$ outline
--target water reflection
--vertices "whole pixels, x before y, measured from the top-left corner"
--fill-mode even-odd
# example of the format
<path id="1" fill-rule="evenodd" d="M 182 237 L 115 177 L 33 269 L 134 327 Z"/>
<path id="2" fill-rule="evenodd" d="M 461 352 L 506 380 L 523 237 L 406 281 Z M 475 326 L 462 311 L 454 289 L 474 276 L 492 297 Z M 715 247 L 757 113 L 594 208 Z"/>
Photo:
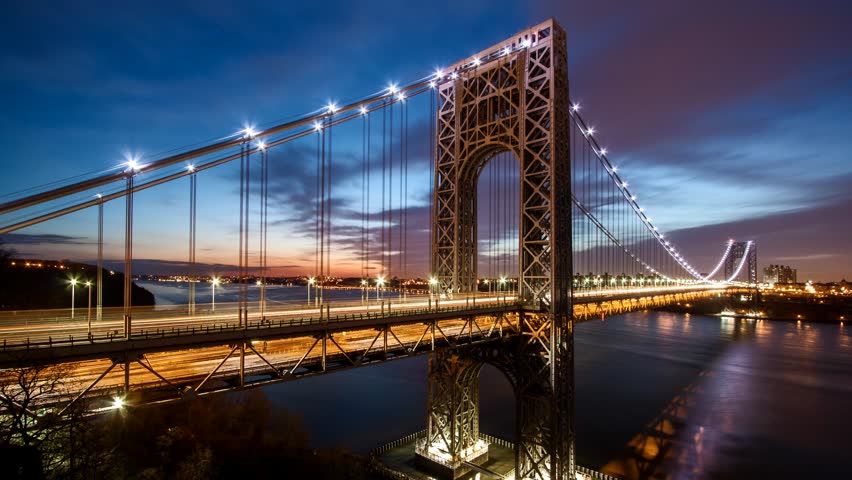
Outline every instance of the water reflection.
<path id="1" fill-rule="evenodd" d="M 849 338 L 838 325 L 807 323 L 802 324 L 725 318 L 692 317 L 689 321 L 694 325 L 692 336 L 682 340 L 695 346 L 695 352 L 677 349 L 674 341 L 668 347 L 707 366 L 684 388 L 674 394 L 657 413 L 630 438 L 621 452 L 602 463 L 604 472 L 631 479 L 775 478 L 812 478 L 814 474 L 834 474 L 847 479 L 852 472 L 852 463 L 847 454 L 852 442 L 848 433 L 852 427 L 852 413 L 848 407 L 852 399 L 852 359 L 848 350 Z M 669 334 L 669 321 L 659 321 L 659 327 L 651 320 L 646 328 L 661 337 L 654 343 L 665 346 Z M 712 338 L 710 327 L 715 322 L 718 334 L 727 340 L 708 357 L 705 343 Z M 617 408 L 632 408 L 627 400 L 611 405 Z M 581 431 L 578 436 L 578 450 L 584 450 Z M 640 339 L 650 332 L 635 332 Z M 578 397 L 582 398 L 583 391 L 578 388 Z M 578 405 L 578 415 L 584 414 Z"/>

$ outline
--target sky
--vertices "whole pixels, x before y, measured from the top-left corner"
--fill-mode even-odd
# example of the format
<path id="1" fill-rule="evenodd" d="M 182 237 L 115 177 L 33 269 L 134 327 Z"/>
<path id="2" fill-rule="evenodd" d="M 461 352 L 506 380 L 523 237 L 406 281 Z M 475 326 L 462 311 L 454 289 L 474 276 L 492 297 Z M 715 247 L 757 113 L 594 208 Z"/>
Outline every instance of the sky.
<path id="1" fill-rule="evenodd" d="M 800 280 L 835 280 L 852 277 L 852 133 L 852 4 L 844 1 L 725 0 L 569 1 L 515 2 L 487 1 L 443 2 L 209 2 L 12 2 L 0 20 L 0 167 L 0 202 L 23 196 L 34 187 L 116 168 L 128 152 L 147 160 L 228 135 L 249 124 L 261 127 L 317 110 L 330 101 L 341 103 L 380 91 L 392 82 L 411 82 L 553 16 L 567 32 L 570 91 L 615 163 L 658 226 L 694 266 L 711 268 L 728 238 L 757 241 L 759 266 L 782 263 L 798 268 Z M 313 267 L 312 194 L 316 140 L 309 137 L 270 152 L 270 265 L 281 274 L 307 274 Z M 188 191 L 186 180 L 137 193 L 134 226 L 135 272 L 180 272 L 186 260 Z M 209 271 L 227 272 L 237 260 L 238 166 L 233 164 L 199 174 L 198 261 Z M 95 258 L 96 211 L 90 209 L 4 236 L 3 243 L 23 256 L 90 261 Z M 428 189 L 427 97 L 410 100 L 410 172 L 407 198 L 412 272 L 426 273 Z M 335 177 L 333 202 L 339 231 L 357 230 L 360 193 L 361 125 L 350 125 L 335 131 Z M 123 259 L 123 201 L 105 205 L 107 259 Z M 335 266 L 340 274 L 359 274 L 352 241 L 339 240 Z M 382 204 L 373 194 L 369 209 L 378 213 Z"/>

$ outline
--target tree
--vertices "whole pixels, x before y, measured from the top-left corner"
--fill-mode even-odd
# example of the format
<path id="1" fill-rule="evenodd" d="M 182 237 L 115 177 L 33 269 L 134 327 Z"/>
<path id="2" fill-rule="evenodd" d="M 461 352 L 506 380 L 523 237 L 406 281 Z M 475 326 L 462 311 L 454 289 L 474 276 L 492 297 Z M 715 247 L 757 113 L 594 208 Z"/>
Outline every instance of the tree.
<path id="1" fill-rule="evenodd" d="M 11 465 L 21 478 L 41 478 L 62 467 L 68 460 L 66 449 L 70 431 L 68 421 L 82 416 L 82 403 L 65 410 L 63 417 L 59 417 L 53 405 L 70 395 L 73 387 L 67 365 L 50 366 L 27 366 L 8 369 L 0 372 L 0 450 L 4 465 Z"/>

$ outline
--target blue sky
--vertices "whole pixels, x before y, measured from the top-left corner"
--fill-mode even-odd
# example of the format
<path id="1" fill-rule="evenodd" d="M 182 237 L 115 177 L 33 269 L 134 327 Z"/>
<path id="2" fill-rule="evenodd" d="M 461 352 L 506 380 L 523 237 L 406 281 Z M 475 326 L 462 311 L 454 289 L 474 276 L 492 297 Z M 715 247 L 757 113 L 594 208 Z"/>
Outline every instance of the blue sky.
<path id="1" fill-rule="evenodd" d="M 415 80 L 552 16 L 567 29 L 571 91 L 643 206 L 694 265 L 712 265 L 728 237 L 758 241 L 760 264 L 785 263 L 799 268 L 801 278 L 828 280 L 851 275 L 852 147 L 852 5 L 841 1 L 610 1 L 588 2 L 223 2 L 147 2 L 117 5 L 113 2 L 18 2 L 7 7 L 0 30 L 0 142 L 3 146 L 0 195 L 13 195 L 26 188 L 116 166 L 128 150 L 148 158 L 233 133 L 246 124 L 267 125 L 314 110 L 331 101 L 342 102 L 379 91 L 389 83 Z M 312 173 L 313 140 L 296 142 L 272 154 L 271 264 L 291 273 L 305 273 L 313 233 L 298 221 L 299 205 L 311 197 L 304 181 Z M 187 186 L 180 182 L 138 194 L 135 251 L 137 258 L 180 262 L 185 256 Z M 227 265 L 236 262 L 237 165 L 199 174 L 199 262 Z M 22 254 L 83 260 L 94 258 L 95 212 L 85 211 L 21 231 L 4 239 Z M 409 206 L 421 207 L 411 217 L 425 219 L 427 168 L 424 137 L 413 140 Z M 342 172 L 359 174 L 360 127 L 356 125 L 335 132 L 335 156 Z M 107 205 L 107 256 L 121 258 L 123 201 Z M 411 129 L 425 128 L 425 101 L 418 97 L 409 108 Z M 337 189 L 340 205 L 361 194 L 357 187 L 342 180 Z"/>

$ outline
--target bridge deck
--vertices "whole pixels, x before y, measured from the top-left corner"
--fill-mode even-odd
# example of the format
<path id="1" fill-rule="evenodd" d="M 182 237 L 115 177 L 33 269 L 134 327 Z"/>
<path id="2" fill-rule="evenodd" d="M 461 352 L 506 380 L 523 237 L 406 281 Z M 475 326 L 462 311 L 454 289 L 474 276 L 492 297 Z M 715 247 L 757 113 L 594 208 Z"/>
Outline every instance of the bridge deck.
<path id="1" fill-rule="evenodd" d="M 148 315 L 136 320 L 131 338 L 117 337 L 112 330 L 116 325 L 103 326 L 90 338 L 85 335 L 85 321 L 3 326 L 4 344 L 0 352 L 0 380 L 12 370 L 39 365 L 58 365 L 67 379 L 65 388 L 51 396 L 54 402 L 67 401 L 78 395 L 96 399 L 95 408 L 101 407 L 114 395 L 124 395 L 135 404 L 153 403 L 219 391 L 268 384 L 430 352 L 438 348 L 454 347 L 468 343 L 500 341 L 520 333 L 519 320 L 521 315 L 538 313 L 534 309 L 520 304 L 512 297 L 498 297 L 485 295 L 433 302 L 428 298 L 414 298 L 388 306 L 340 304 L 329 305 L 323 310 L 310 308 L 270 311 L 263 317 L 250 315 L 246 328 L 236 324 L 236 313 L 203 314 L 193 317 L 175 317 Z M 720 290 L 701 286 L 672 289 L 578 292 L 574 309 L 577 321 L 680 301 L 698 296 L 715 295 Z"/>

